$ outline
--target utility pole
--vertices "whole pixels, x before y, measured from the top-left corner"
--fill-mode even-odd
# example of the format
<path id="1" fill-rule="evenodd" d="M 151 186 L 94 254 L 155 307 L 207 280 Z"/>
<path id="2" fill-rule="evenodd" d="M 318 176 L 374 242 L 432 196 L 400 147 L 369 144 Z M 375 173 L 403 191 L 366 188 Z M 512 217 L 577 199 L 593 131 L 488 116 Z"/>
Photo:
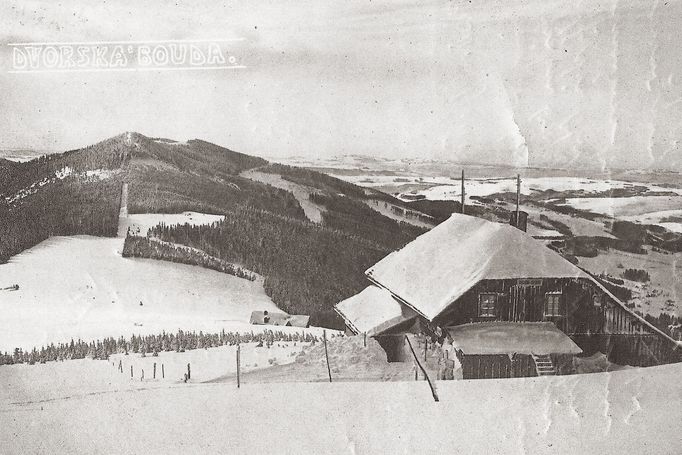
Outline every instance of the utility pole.
<path id="1" fill-rule="evenodd" d="M 462 169 L 461 178 L 461 213 L 464 214 L 465 212 L 465 176 L 464 169 Z"/>
<path id="2" fill-rule="evenodd" d="M 325 353 L 326 362 L 328 371 L 329 382 L 331 383 L 332 379 L 330 367 L 328 355 L 327 346 L 326 330 L 323 330 L 323 338 Z"/>
<path id="3" fill-rule="evenodd" d="M 519 206 L 521 202 L 521 174 L 516 174 L 516 226 L 518 229 L 519 225 Z"/>

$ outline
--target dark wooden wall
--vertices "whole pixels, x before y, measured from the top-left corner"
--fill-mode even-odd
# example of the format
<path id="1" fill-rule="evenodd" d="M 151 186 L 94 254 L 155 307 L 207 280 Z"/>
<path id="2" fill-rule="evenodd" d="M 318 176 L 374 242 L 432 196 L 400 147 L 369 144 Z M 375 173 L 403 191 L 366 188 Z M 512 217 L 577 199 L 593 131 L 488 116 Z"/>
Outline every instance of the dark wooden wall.
<path id="1" fill-rule="evenodd" d="M 655 331 L 616 302 L 590 279 L 550 278 L 533 280 L 525 279 L 483 280 L 467 292 L 433 322 L 442 327 L 475 322 L 498 321 L 536 322 L 541 321 L 551 321 L 561 330 L 568 335 L 589 355 L 594 352 L 594 346 L 598 346 L 601 352 L 609 354 L 615 363 L 635 365 L 651 365 L 682 361 L 680 352 L 675 343 Z M 498 294 L 497 310 L 495 317 L 480 317 L 478 313 L 479 305 L 479 293 L 493 292 Z M 544 313 L 545 295 L 549 292 L 561 292 L 561 315 L 557 317 L 546 317 Z"/>
<path id="2" fill-rule="evenodd" d="M 491 321 L 511 321 L 522 322 L 543 321 L 550 320 L 556 322 L 559 327 L 568 330 L 579 322 L 591 320 L 592 302 L 591 296 L 575 280 L 567 279 L 542 279 L 524 280 L 509 279 L 505 280 L 483 280 L 467 292 L 444 312 L 435 322 L 442 326 L 457 325 L 465 323 Z M 495 317 L 478 317 L 479 301 L 480 293 L 498 293 L 497 311 Z M 558 317 L 544 317 L 545 294 L 551 292 L 562 292 L 561 303 L 562 315 Z"/>

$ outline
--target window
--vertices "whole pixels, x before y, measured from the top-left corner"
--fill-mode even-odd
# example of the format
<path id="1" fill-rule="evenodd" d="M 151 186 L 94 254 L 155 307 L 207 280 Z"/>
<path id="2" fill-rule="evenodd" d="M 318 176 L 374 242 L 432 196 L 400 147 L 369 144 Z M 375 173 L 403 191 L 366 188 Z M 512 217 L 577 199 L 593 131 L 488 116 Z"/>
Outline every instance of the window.
<path id="1" fill-rule="evenodd" d="M 549 293 L 545 294 L 545 300 L 544 315 L 547 317 L 554 317 L 561 316 L 561 310 L 560 305 L 562 293 Z"/>
<path id="2" fill-rule="evenodd" d="M 497 294 L 493 293 L 480 293 L 479 296 L 479 317 L 495 317 L 496 315 Z"/>

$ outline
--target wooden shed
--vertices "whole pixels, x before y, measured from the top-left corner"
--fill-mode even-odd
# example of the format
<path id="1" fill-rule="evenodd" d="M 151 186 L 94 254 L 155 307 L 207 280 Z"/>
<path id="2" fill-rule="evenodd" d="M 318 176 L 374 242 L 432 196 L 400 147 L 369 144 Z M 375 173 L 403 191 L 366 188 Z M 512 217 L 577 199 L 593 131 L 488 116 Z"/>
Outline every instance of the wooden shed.
<path id="1" fill-rule="evenodd" d="M 273 312 L 266 310 L 262 311 L 253 311 L 250 317 L 250 323 L 256 325 L 288 326 L 305 328 L 309 327 L 309 323 L 310 317 L 306 315 L 291 315 L 281 312 Z"/>

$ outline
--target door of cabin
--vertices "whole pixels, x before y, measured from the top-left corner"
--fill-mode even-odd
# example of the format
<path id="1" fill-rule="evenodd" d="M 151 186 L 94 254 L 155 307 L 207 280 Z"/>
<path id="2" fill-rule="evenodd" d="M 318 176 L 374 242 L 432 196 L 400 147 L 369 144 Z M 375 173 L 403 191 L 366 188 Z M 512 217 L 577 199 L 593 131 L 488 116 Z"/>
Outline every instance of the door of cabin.
<path id="1" fill-rule="evenodd" d="M 511 286 L 510 291 L 510 305 L 511 313 L 508 320 L 515 321 L 534 321 L 539 320 L 537 314 L 539 306 L 541 312 L 541 302 L 538 306 L 539 299 L 541 298 L 541 286 L 531 282 L 531 284 L 519 284 Z"/>

